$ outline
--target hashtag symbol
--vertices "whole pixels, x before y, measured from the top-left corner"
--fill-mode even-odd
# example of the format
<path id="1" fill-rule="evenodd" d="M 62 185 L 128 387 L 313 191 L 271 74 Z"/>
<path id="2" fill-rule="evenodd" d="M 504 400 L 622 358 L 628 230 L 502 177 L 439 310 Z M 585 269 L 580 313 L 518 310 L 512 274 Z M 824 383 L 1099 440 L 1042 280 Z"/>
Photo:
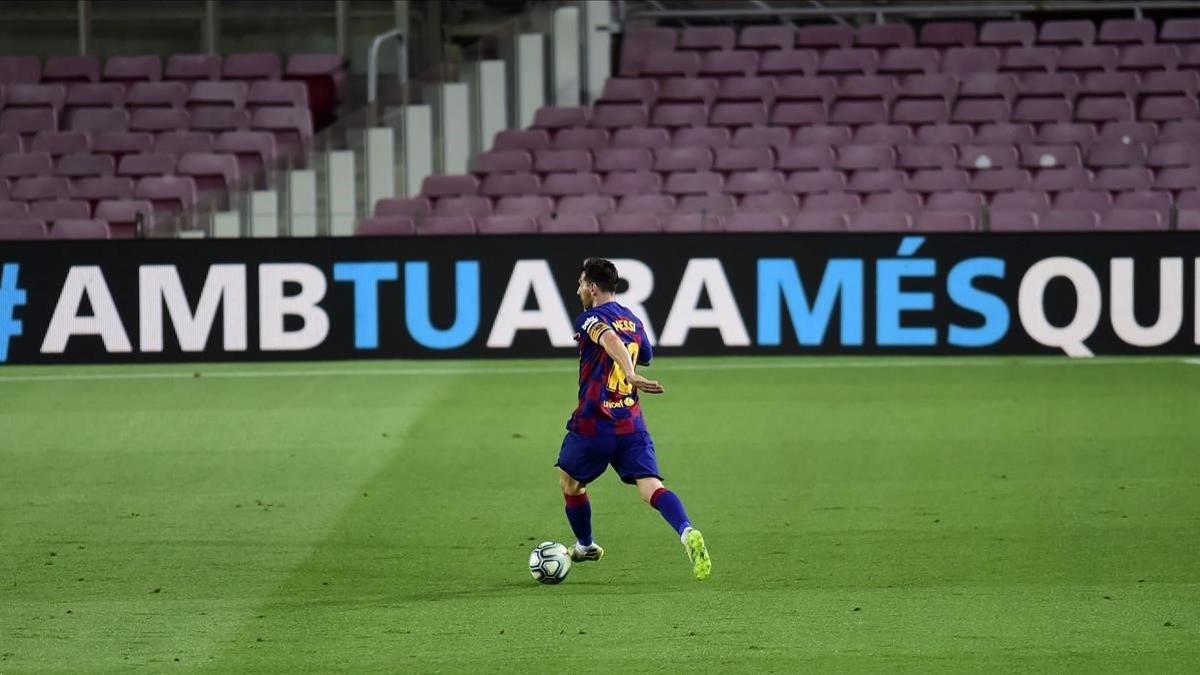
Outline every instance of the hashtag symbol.
<path id="1" fill-rule="evenodd" d="M 14 308 L 26 304 L 26 291 L 18 287 L 19 263 L 5 263 L 0 274 L 0 362 L 7 361 L 10 338 L 22 335 L 22 321 L 14 318 Z"/>

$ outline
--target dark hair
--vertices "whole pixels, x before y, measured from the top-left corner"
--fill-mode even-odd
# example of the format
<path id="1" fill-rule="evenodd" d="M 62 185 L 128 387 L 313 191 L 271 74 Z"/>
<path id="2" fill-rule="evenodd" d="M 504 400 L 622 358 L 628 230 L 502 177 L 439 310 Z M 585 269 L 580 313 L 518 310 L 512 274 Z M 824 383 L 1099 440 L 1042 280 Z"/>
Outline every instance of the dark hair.
<path id="1" fill-rule="evenodd" d="M 618 276 L 615 266 L 610 260 L 599 258 L 587 258 L 583 262 L 581 270 L 586 280 L 594 283 L 603 291 L 610 293 L 616 292 Z"/>

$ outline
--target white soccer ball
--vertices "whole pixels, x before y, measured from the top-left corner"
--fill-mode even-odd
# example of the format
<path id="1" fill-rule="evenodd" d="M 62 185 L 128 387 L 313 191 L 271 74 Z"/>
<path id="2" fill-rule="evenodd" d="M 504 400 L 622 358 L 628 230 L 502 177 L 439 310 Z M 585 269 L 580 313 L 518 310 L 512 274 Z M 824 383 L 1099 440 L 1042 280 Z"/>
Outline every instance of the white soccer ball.
<path id="1" fill-rule="evenodd" d="M 534 579 L 541 583 L 548 584 L 558 584 L 565 580 L 570 570 L 572 562 L 566 547 L 559 543 L 547 541 L 539 544 L 529 555 L 529 566 L 530 572 Z"/>

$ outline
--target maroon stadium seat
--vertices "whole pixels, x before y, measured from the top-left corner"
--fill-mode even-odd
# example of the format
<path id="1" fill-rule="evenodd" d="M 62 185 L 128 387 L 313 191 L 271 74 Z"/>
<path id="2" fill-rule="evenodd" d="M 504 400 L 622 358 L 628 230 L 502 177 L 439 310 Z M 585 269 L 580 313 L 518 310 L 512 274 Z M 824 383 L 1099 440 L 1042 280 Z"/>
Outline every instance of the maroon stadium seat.
<path id="1" fill-rule="evenodd" d="M 433 207 L 432 216 L 482 216 L 492 213 L 492 201 L 486 197 L 468 195 L 466 196 L 450 196 L 437 199 Z"/>
<path id="2" fill-rule="evenodd" d="M 95 82 L 99 80 L 101 71 L 99 57 L 92 55 L 55 55 L 47 58 L 43 68 L 41 82 L 62 82 L 85 81 Z"/>
<path id="3" fill-rule="evenodd" d="M 103 71 L 103 79 L 107 81 L 122 82 L 126 83 L 140 81 L 157 81 L 162 79 L 163 71 L 163 65 L 160 57 L 156 55 L 138 55 L 134 56 L 110 56 L 105 63 Z"/>
<path id="4" fill-rule="evenodd" d="M 543 128 L 553 130 L 562 128 L 583 127 L 587 125 L 587 117 L 588 109 L 583 107 L 561 107 L 550 106 L 539 108 L 535 113 L 532 128 Z"/>
<path id="5" fill-rule="evenodd" d="M 371 216 L 360 220 L 355 232 L 356 236 L 406 236 L 416 234 L 416 227 L 413 218 L 406 216 Z"/>
<path id="6" fill-rule="evenodd" d="M 613 171 L 639 171 L 652 169 L 654 161 L 653 153 L 647 148 L 633 148 L 612 147 L 595 150 L 593 157 L 593 169 L 598 172 L 605 173 Z"/>
<path id="7" fill-rule="evenodd" d="M 41 64 L 37 56 L 23 56 L 8 55 L 0 57 L 0 83 L 5 84 L 25 83 L 30 84 L 39 82 L 41 78 Z"/>
<path id="8" fill-rule="evenodd" d="M 41 132 L 34 136 L 29 146 L 30 152 L 43 152 L 53 156 L 84 153 L 88 152 L 90 145 L 90 137 L 84 132 Z M 19 152 L 19 149 L 13 150 L 5 148 L 1 152 Z M 11 138 L 20 138 L 12 134 Z"/>
<path id="9" fill-rule="evenodd" d="M 60 156 L 55 164 L 54 174 L 69 177 L 77 177 L 107 175 L 112 175 L 115 171 L 115 163 L 112 156 L 86 153 L 78 153 Z"/>
<path id="10" fill-rule="evenodd" d="M 116 175 L 137 178 L 144 176 L 158 176 L 174 174 L 178 160 L 177 155 L 166 153 L 152 153 L 150 154 L 128 154 L 123 156 L 118 164 L 116 171 Z"/>
<path id="11" fill-rule="evenodd" d="M 140 216 L 143 230 L 153 230 L 154 226 L 153 207 L 149 201 L 127 200 L 104 200 L 98 202 L 95 207 L 94 217 L 108 222 L 114 238 L 129 238 L 137 235 L 137 223 Z"/>
<path id="12" fill-rule="evenodd" d="M 231 54 L 225 57 L 222 72 L 222 79 L 231 80 L 257 80 L 261 79 L 278 80 L 282 74 L 282 63 L 278 54 L 266 52 L 267 53 L 253 53 Z"/>
<path id="13" fill-rule="evenodd" d="M 507 196 L 499 199 L 492 213 L 507 216 L 516 216 L 523 215 L 536 217 L 553 213 L 555 209 L 555 201 L 549 197 L 539 196 Z"/>
<path id="14" fill-rule="evenodd" d="M 480 187 L 480 194 L 492 197 L 496 197 L 508 195 L 532 195 L 539 194 L 541 187 L 541 181 L 536 174 L 491 174 L 484 178 Z"/>
<path id="15" fill-rule="evenodd" d="M 220 81 L 210 81 L 200 80 L 192 83 L 187 95 L 187 105 L 194 109 L 199 108 L 220 107 L 241 109 L 245 107 L 249 94 L 249 87 L 246 82 Z"/>
<path id="16" fill-rule="evenodd" d="M 5 107 L 9 109 L 26 108 L 44 108 L 59 113 L 65 105 L 67 86 L 63 84 L 10 84 L 5 87 Z"/>
<path id="17" fill-rule="evenodd" d="M 108 239 L 112 237 L 110 229 L 106 221 L 87 219 L 61 219 L 55 221 L 49 230 L 49 237 L 53 239 Z"/>
<path id="18" fill-rule="evenodd" d="M 1038 44 L 1055 45 L 1090 45 L 1094 42 L 1096 34 L 1095 24 L 1087 20 L 1058 20 L 1041 23 L 1037 40 Z"/>
<path id="19" fill-rule="evenodd" d="M 53 162 L 51 156 L 47 153 L 32 153 L 0 155 L 0 177 L 15 178 L 31 176 L 44 176 L 52 174 Z"/>
<path id="20" fill-rule="evenodd" d="M 746 26 L 742 28 L 738 37 L 738 47 L 745 49 L 753 49 L 762 51 L 769 50 L 791 50 L 795 43 L 797 30 L 791 26 Z"/>
<path id="21" fill-rule="evenodd" d="M 607 147 L 612 144 L 612 136 L 607 130 L 601 129 L 579 128 L 563 128 L 556 131 L 553 137 L 552 146 L 557 149 L 598 149 Z M 618 129 L 617 132 L 631 130 Z"/>
<path id="22" fill-rule="evenodd" d="M 253 114 L 251 125 L 254 130 L 273 132 L 280 152 L 285 155 L 302 151 L 312 137 L 313 125 L 311 113 L 305 108 L 292 107 L 288 108 L 267 107 L 256 110 Z"/>
<path id="23" fill-rule="evenodd" d="M 476 217 L 475 222 L 477 234 L 531 234 L 538 232 L 538 225 L 536 217 L 527 215 L 489 215 Z"/>
<path id="24" fill-rule="evenodd" d="M 428 199 L 418 197 L 416 198 L 385 198 L 378 200 L 374 206 L 372 216 L 405 216 L 417 219 L 430 215 L 432 206 Z"/>
<path id="25" fill-rule="evenodd" d="M 71 181 L 69 188 L 69 196 L 74 199 L 83 199 L 95 202 L 101 200 L 132 199 L 135 192 L 135 185 L 132 179 L 125 177 L 107 176 L 79 178 Z"/>
<path id="26" fill-rule="evenodd" d="M 220 55 L 212 54 L 172 54 L 167 59 L 164 71 L 164 80 L 216 80 L 220 79 L 222 67 L 222 59 Z"/>
<path id="27" fill-rule="evenodd" d="M 39 176 L 28 176 L 14 179 L 10 195 L 11 199 L 26 201 L 60 199 L 68 197 L 70 193 L 70 181 L 63 177 Z"/>
<path id="28" fill-rule="evenodd" d="M 968 47 L 974 45 L 977 40 L 977 30 L 975 24 L 968 22 L 930 22 L 922 25 L 919 36 L 918 43 L 922 45 L 945 48 L 958 47 Z"/>
<path id="29" fill-rule="evenodd" d="M 180 82 L 135 82 L 129 88 L 126 105 L 132 108 L 145 107 L 160 107 L 181 108 L 185 106 L 188 95 L 188 86 Z"/>
<path id="30" fill-rule="evenodd" d="M 91 208 L 87 201 L 52 199 L 33 202 L 30 206 L 29 212 L 31 218 L 36 220 L 51 221 L 62 219 L 87 219 L 91 217 Z"/>
<path id="31" fill-rule="evenodd" d="M 1136 43 L 1149 44 L 1155 41 L 1156 29 L 1153 21 L 1136 19 L 1109 19 L 1102 22 L 1096 39 L 1098 43 L 1123 44 L 1131 44 Z"/>
<path id="32" fill-rule="evenodd" d="M 590 172 L 592 168 L 592 154 L 586 150 L 562 150 L 552 149 L 550 150 L 539 150 L 534 153 L 534 171 L 541 173 L 566 172 Z"/>

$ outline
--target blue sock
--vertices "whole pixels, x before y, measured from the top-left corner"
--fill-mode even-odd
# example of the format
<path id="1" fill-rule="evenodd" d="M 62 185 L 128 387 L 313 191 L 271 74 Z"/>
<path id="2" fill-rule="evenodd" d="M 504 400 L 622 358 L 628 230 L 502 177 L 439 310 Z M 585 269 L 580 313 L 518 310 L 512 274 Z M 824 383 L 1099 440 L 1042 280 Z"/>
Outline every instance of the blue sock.
<path id="1" fill-rule="evenodd" d="M 660 488 L 651 496 L 650 503 L 653 508 L 657 509 L 666 521 L 681 535 L 686 528 L 690 526 L 690 522 L 680 499 L 672 492 L 665 488 Z"/>
<path id="2" fill-rule="evenodd" d="M 565 510 L 567 518 L 579 543 L 584 546 L 592 545 L 591 508 L 587 493 L 579 495 L 564 495 L 566 505 Z"/>

